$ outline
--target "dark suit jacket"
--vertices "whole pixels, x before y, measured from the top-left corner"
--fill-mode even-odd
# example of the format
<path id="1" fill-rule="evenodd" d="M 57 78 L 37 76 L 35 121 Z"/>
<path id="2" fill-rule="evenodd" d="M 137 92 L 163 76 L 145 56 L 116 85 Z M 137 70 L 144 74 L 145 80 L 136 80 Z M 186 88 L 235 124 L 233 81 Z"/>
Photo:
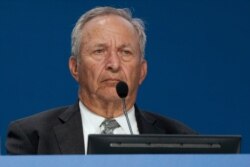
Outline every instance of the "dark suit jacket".
<path id="1" fill-rule="evenodd" d="M 7 136 L 6 145 L 7 153 L 10 154 L 84 154 L 84 142 L 81 118 L 80 113 L 79 104 L 77 103 L 71 106 L 62 107 L 50 110 L 22 119 L 15 121 L 10 124 Z M 135 113 L 138 126 L 140 134 L 195 134 L 195 132 L 183 124 L 175 120 L 160 116 L 152 113 L 140 111 L 136 106 L 135 108 Z"/>

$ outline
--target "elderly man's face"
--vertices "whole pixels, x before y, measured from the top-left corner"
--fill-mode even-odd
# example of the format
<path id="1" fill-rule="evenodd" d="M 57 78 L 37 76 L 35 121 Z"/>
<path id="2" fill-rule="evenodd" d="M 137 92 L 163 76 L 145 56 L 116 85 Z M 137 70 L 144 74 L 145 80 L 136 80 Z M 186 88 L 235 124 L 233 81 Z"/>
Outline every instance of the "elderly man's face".
<path id="1" fill-rule="evenodd" d="M 84 99 L 98 99 L 111 101 L 115 100 L 119 100 L 115 87 L 119 81 L 125 81 L 129 87 L 128 101 L 135 102 L 137 91 L 139 84 L 141 84 L 145 77 L 147 72 L 147 66 L 146 62 L 140 55 L 138 36 L 133 26 L 126 20 L 121 17 L 113 15 L 108 15 L 106 16 L 99 16 L 86 23 L 83 30 L 83 37 L 80 54 L 80 58 L 76 69 L 75 78 L 78 82 L 80 86 L 81 92 L 80 96 Z"/>

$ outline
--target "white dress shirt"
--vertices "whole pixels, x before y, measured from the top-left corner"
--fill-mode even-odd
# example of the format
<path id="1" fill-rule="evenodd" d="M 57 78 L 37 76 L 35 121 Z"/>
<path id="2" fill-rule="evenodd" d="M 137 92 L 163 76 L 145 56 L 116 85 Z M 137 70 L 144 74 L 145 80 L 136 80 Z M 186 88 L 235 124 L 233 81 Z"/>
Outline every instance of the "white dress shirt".
<path id="1" fill-rule="evenodd" d="M 105 118 L 96 114 L 92 112 L 80 101 L 79 100 L 79 104 L 82 122 L 84 138 L 85 151 L 85 155 L 87 153 L 88 139 L 88 135 L 91 134 L 100 134 L 101 132 L 101 126 L 100 128 L 101 123 L 105 120 Z M 129 128 L 127 123 L 125 115 L 121 115 L 121 116 L 114 118 L 119 124 L 121 126 L 113 131 L 114 134 L 130 134 Z M 130 121 L 133 134 L 139 134 L 139 133 L 135 116 L 135 110 L 134 105 L 132 108 L 127 111 L 128 116 Z"/>

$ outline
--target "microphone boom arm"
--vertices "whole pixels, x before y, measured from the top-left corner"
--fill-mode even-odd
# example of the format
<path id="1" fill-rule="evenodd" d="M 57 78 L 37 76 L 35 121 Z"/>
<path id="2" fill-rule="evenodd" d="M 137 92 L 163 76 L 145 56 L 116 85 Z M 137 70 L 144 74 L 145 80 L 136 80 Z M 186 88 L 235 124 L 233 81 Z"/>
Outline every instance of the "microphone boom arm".
<path id="1" fill-rule="evenodd" d="M 125 98 L 121 98 L 123 107 L 123 112 L 126 118 L 130 133 L 131 133 L 132 136 L 133 134 L 130 122 L 128 116 L 126 109 L 126 107 Z"/>

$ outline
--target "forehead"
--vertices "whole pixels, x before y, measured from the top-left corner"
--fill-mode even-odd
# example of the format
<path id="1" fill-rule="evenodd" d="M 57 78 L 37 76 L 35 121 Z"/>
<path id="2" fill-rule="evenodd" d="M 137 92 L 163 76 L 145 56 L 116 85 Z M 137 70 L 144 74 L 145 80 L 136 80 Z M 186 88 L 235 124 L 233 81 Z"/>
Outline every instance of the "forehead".
<path id="1" fill-rule="evenodd" d="M 102 35 L 106 34 L 107 36 L 110 35 L 115 35 L 131 37 L 134 39 L 138 37 L 138 35 L 136 31 L 134 26 L 127 20 L 124 18 L 120 16 L 114 15 L 106 15 L 102 16 L 98 16 L 92 19 L 85 24 L 82 30 L 83 37 L 94 36 Z"/>

